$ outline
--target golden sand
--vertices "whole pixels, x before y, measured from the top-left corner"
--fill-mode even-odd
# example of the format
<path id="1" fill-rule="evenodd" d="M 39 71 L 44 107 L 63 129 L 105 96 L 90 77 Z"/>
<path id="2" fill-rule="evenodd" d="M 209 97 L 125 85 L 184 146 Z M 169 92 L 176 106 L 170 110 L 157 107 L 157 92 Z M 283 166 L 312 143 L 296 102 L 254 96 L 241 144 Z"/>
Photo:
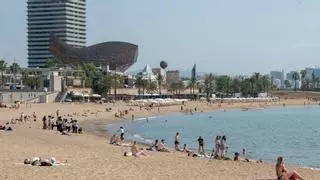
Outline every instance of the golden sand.
<path id="1" fill-rule="evenodd" d="M 0 131 L 0 179 L 7 179 L 11 180 L 20 179 L 81 179 L 85 180 L 96 179 L 189 179 L 202 179 L 237 180 L 246 179 L 251 180 L 256 179 L 267 180 L 276 178 L 273 164 L 263 164 L 215 160 L 202 160 L 195 158 L 189 158 L 186 154 L 177 152 L 171 153 L 148 152 L 150 156 L 137 158 L 131 157 L 124 157 L 123 153 L 131 149 L 127 147 L 121 147 L 108 144 L 110 140 L 105 136 L 97 136 L 94 132 L 99 126 L 115 120 L 114 115 L 116 111 L 129 109 L 124 103 L 106 105 L 85 104 L 34 104 L 30 109 L 23 106 L 18 110 L 6 109 L 0 109 L 0 124 L 2 125 L 13 117 L 18 118 L 21 112 L 30 116 L 35 111 L 40 119 L 36 122 L 29 122 L 22 124 L 10 125 L 15 129 L 12 132 Z M 42 123 L 41 119 L 43 115 L 55 114 L 58 108 L 61 114 L 66 114 L 79 113 L 80 117 L 76 117 L 85 128 L 84 134 L 78 135 L 64 136 L 56 131 L 42 130 Z M 23 165 L 23 160 L 28 157 L 54 157 L 58 160 L 69 163 L 67 166 L 41 167 L 36 167 Z M 223 104 L 221 108 L 241 108 L 264 107 L 286 104 L 303 104 L 304 100 L 289 100 L 284 102 L 270 103 L 266 104 L 262 103 L 232 104 L 227 105 Z M 156 109 L 149 111 L 145 110 L 141 111 L 135 106 L 133 113 L 138 117 L 168 113 L 180 111 L 180 106 L 171 106 L 169 107 L 161 107 L 160 112 Z M 320 180 L 320 171 L 313 170 L 294 167 L 287 167 L 291 170 L 296 170 L 308 179 Z M 205 103 L 195 102 L 189 102 L 186 108 L 192 108 L 197 107 L 198 111 L 211 111 L 217 108 L 217 105 L 209 106 Z M 106 107 L 111 107 L 113 111 L 109 112 L 104 111 Z M 127 114 L 126 118 L 131 120 L 131 114 Z M 87 110 L 87 117 L 81 116 Z"/>

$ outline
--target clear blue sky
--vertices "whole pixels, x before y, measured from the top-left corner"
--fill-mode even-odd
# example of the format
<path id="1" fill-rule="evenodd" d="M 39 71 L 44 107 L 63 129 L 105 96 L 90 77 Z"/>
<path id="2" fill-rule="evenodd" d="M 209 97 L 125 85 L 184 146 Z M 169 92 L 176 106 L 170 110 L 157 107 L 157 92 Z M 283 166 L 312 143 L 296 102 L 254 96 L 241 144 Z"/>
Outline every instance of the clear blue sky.
<path id="1" fill-rule="evenodd" d="M 191 69 L 195 62 L 199 71 L 227 74 L 248 74 L 255 71 L 266 73 L 271 70 L 292 69 L 296 70 L 309 66 L 313 67 L 320 65 L 320 0 L 202 0 L 198 1 L 192 0 L 87 0 L 87 45 L 107 41 L 126 41 L 140 45 L 138 62 L 131 69 L 141 69 L 147 63 L 156 68 L 161 60 L 166 60 L 169 64 L 169 69 Z M 8 0 L 0 5 L 0 57 L 12 62 L 15 56 L 16 61 L 26 66 L 27 62 L 26 7 L 26 0 Z"/>

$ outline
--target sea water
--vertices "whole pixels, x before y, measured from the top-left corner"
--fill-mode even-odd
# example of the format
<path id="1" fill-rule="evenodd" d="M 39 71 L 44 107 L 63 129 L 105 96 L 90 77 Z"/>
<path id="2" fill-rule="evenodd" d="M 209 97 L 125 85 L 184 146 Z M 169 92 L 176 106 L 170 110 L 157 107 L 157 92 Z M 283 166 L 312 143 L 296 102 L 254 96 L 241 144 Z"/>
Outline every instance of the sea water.
<path id="1" fill-rule="evenodd" d="M 274 162 L 278 156 L 284 156 L 287 163 L 295 165 L 318 168 L 320 167 L 320 107 L 316 106 L 301 106 L 297 107 L 288 107 L 261 109 L 249 109 L 247 112 L 240 109 L 233 109 L 225 111 L 221 111 L 187 114 L 179 113 L 156 117 L 141 118 L 133 121 L 125 121 L 108 125 L 107 128 L 110 134 L 116 133 L 117 129 L 122 125 L 127 131 L 126 138 L 146 143 L 150 143 L 157 139 L 165 139 L 168 147 L 174 147 L 174 139 L 176 132 L 180 132 L 180 138 L 181 146 L 185 143 L 190 148 L 197 149 L 198 145 L 197 140 L 200 135 L 204 138 L 206 151 L 211 152 L 213 147 L 214 140 L 217 135 L 223 135 L 227 136 L 228 155 L 232 157 L 235 152 L 242 153 L 242 149 L 245 148 L 249 157 L 255 159 L 261 159 L 268 162 Z"/>

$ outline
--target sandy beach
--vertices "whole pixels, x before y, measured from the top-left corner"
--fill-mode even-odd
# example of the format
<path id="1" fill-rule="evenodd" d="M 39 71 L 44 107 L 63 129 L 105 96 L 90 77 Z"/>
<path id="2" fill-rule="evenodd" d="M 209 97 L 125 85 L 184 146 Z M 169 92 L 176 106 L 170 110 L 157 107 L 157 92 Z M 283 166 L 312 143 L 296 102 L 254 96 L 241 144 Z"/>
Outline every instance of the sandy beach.
<path id="1" fill-rule="evenodd" d="M 3 161 L 0 164 L 0 179 L 84 179 L 202 179 L 212 179 L 231 180 L 250 179 L 271 180 L 276 179 L 274 164 L 264 164 L 216 160 L 204 160 L 188 157 L 183 153 L 174 152 L 170 153 L 148 152 L 149 156 L 136 158 L 134 157 L 124 157 L 123 153 L 131 149 L 128 147 L 120 147 L 109 144 L 109 139 L 106 132 L 101 131 L 101 126 L 113 121 L 122 119 L 113 117 L 116 111 L 130 109 L 123 103 L 117 103 L 115 104 L 32 104 L 32 108 L 21 105 L 20 109 L 0 109 L 0 125 L 3 125 L 13 117 L 18 118 L 21 112 L 29 116 L 35 111 L 38 117 L 38 122 L 28 122 L 21 124 L 10 125 L 15 129 L 11 132 L 5 131 L 0 131 L 0 159 Z M 80 121 L 80 125 L 84 127 L 84 134 L 73 134 L 70 136 L 63 136 L 58 131 L 42 130 L 42 123 L 41 119 L 43 115 L 54 115 L 58 108 L 62 115 L 66 114 L 79 113 L 79 116 L 74 117 Z M 299 100 L 288 100 L 275 103 L 253 103 L 223 104 L 221 109 L 236 108 L 267 108 L 272 106 L 293 105 L 301 105 L 310 103 L 303 99 Z M 54 157 L 58 160 L 66 163 L 66 166 L 43 167 L 28 166 L 23 164 L 23 160 L 28 157 Z M 130 111 L 124 118 L 131 119 L 131 113 L 134 113 L 136 118 L 175 112 L 180 112 L 180 106 L 161 107 L 159 113 L 157 108 L 148 111 L 144 110 L 141 111 L 139 107 L 133 107 L 134 111 Z M 296 170 L 308 179 L 316 180 L 320 179 L 320 171 L 289 166 L 288 169 L 292 170 Z M 217 109 L 217 105 L 208 106 L 207 103 L 193 102 L 188 102 L 186 109 L 197 107 L 198 111 L 213 111 Z M 108 107 L 112 108 L 112 112 L 105 112 Z"/>

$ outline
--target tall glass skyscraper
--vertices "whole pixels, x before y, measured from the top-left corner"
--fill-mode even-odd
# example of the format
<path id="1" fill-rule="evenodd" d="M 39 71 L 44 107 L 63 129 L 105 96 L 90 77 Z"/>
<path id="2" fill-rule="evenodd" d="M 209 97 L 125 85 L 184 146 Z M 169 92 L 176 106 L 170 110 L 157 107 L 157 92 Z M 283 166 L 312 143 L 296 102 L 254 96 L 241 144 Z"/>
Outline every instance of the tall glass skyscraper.
<path id="1" fill-rule="evenodd" d="M 46 67 L 46 61 L 54 56 L 49 52 L 49 42 L 50 34 L 53 33 L 67 44 L 77 48 L 85 47 L 86 41 L 86 0 L 27 0 L 27 10 L 28 32 L 28 66 L 32 68 L 38 67 L 42 68 Z"/>

